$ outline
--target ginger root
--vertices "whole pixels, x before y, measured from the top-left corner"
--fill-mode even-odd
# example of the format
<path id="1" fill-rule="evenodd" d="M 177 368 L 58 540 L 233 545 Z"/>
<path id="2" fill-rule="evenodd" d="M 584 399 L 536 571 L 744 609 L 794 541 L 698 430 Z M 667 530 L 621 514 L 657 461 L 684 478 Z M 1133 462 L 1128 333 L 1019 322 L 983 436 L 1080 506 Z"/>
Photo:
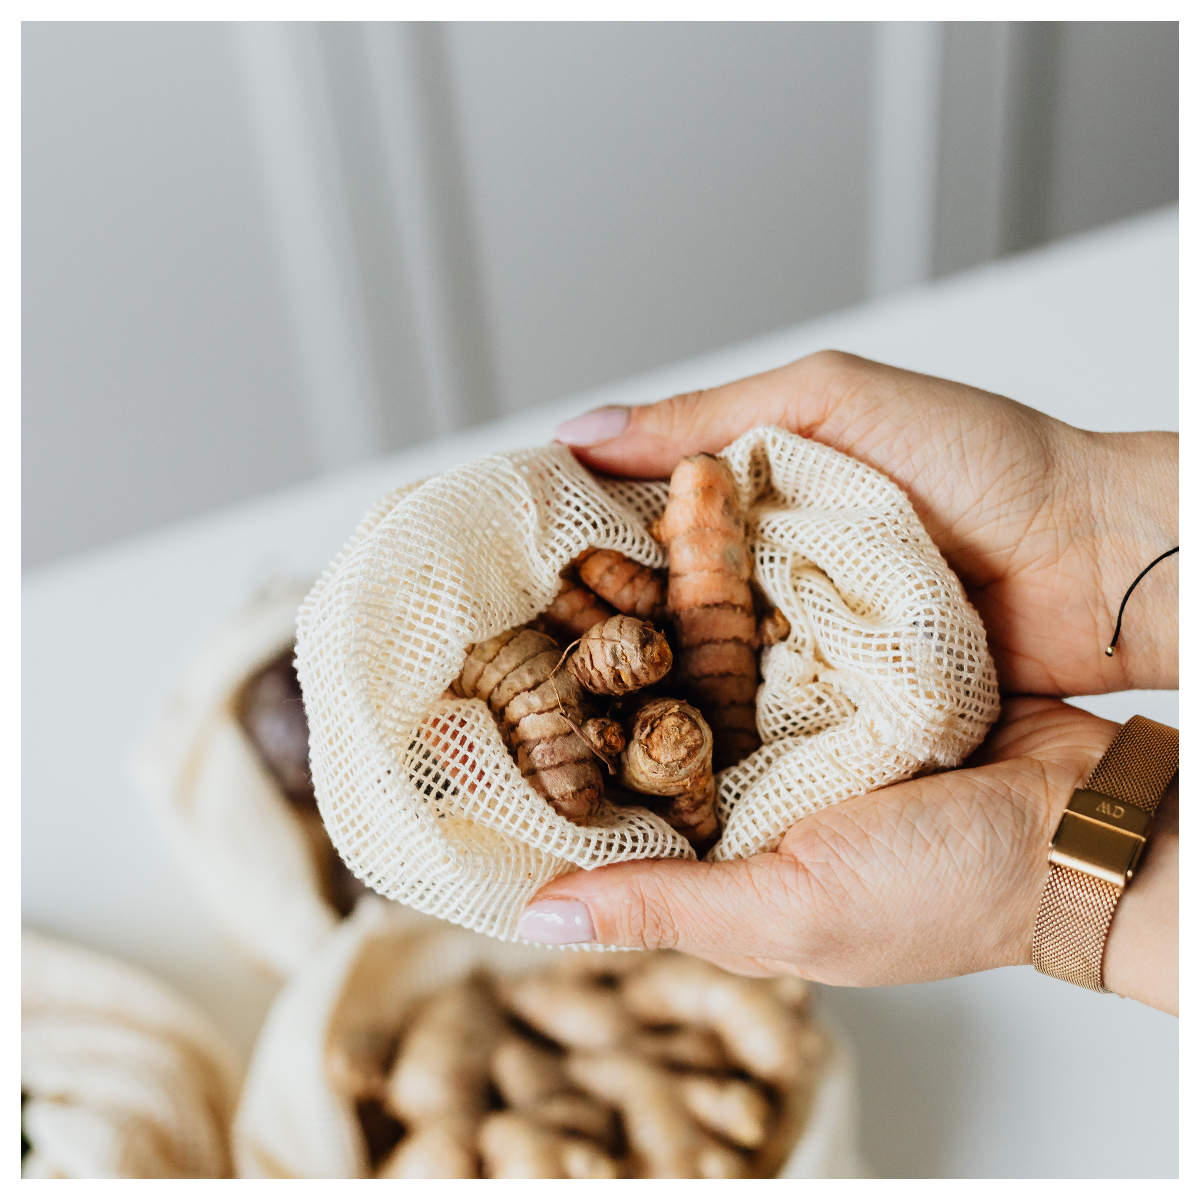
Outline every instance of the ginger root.
<path id="1" fill-rule="evenodd" d="M 810 986 L 801 980 L 748 979 L 670 951 L 646 955 L 588 956 L 515 977 L 472 976 L 428 994 L 409 1019 L 393 1066 L 384 1074 L 394 1035 L 371 1025 L 347 1030 L 329 1043 L 328 1073 L 337 1090 L 354 1100 L 375 1173 L 381 1178 L 736 1178 L 777 1173 L 805 1120 L 825 1040 L 808 1017 Z"/>
<path id="2" fill-rule="evenodd" d="M 538 793 L 544 796 L 558 814 L 585 826 L 598 807 L 603 789 L 603 779 L 596 753 L 616 737 L 611 724 L 588 725 L 594 719 L 589 701 L 577 678 L 565 671 L 555 673 L 563 653 L 551 637 L 532 629 L 518 627 L 469 648 L 458 685 L 464 697 L 484 699 L 501 723 L 507 739 L 517 748 L 517 765 Z M 588 736 L 596 736 L 598 744 L 593 744 Z"/>
<path id="3" fill-rule="evenodd" d="M 667 797 L 668 801 L 661 811 L 663 818 L 697 847 L 705 846 L 715 837 L 718 828 L 715 810 L 715 785 L 712 772 L 713 734 L 699 711 L 683 701 L 665 698 L 649 701 L 637 711 L 621 760 L 620 780 L 623 785 L 644 794 Z"/>
<path id="4" fill-rule="evenodd" d="M 594 593 L 621 613 L 657 623 L 662 619 L 664 588 L 662 579 L 650 568 L 642 565 L 615 550 L 588 549 L 575 560 L 580 579 Z"/>
<path id="5" fill-rule="evenodd" d="M 445 1178 L 476 1178 L 478 1174 L 478 1138 L 481 1116 L 448 1114 L 424 1122 L 400 1142 L 378 1170 L 376 1177 L 422 1179 Z"/>
<path id="6" fill-rule="evenodd" d="M 488 987 L 475 978 L 438 990 L 420 1006 L 413 1018 L 386 1083 L 385 1099 L 389 1109 L 405 1124 L 414 1125 L 447 1116 L 481 1119 L 487 1104 L 488 1081 L 493 1051 L 504 1031 L 503 1017 Z"/>
<path id="7" fill-rule="evenodd" d="M 613 1131 L 613 1112 L 593 1098 L 575 1092 L 567 1075 L 563 1056 L 535 1045 L 523 1037 L 511 1034 L 497 1046 L 492 1062 L 492 1079 L 501 1097 L 510 1108 L 522 1110 L 539 1123 L 606 1143 L 612 1142 Z"/>
<path id="8" fill-rule="evenodd" d="M 678 1084 L 684 1105 L 701 1124 L 739 1146 L 755 1150 L 766 1141 L 773 1114 L 770 1103 L 764 1094 L 754 1085 L 738 1079 L 717 1079 L 704 1075 L 688 1075 L 680 1078 Z"/>
<path id="9" fill-rule="evenodd" d="M 646 1023 L 693 1023 L 711 1028 L 720 1036 L 733 1060 L 750 1074 L 784 1089 L 814 1069 L 824 1044 L 800 1012 L 786 1004 L 772 981 L 729 974 L 702 960 L 680 955 L 666 955 L 649 959 L 642 970 L 624 978 L 621 993 L 630 1011 Z"/>
<path id="10" fill-rule="evenodd" d="M 616 1107 L 622 1114 L 626 1135 L 635 1160 L 637 1176 L 657 1178 L 742 1178 L 749 1172 L 746 1158 L 704 1131 L 685 1106 L 676 1080 L 668 1071 L 630 1053 L 618 1051 L 576 1052 L 568 1058 L 567 1071 L 575 1083 Z"/>
<path id="11" fill-rule="evenodd" d="M 337 1092 L 349 1098 L 381 1098 L 386 1092 L 385 1066 L 391 1055 L 395 1040 L 376 1030 L 362 1029 L 345 1033 L 329 1045 L 326 1056 L 326 1070 L 330 1083 Z"/>
<path id="12" fill-rule="evenodd" d="M 485 1176 L 492 1178 L 569 1178 L 573 1179 L 618 1178 L 618 1164 L 596 1145 L 584 1139 L 570 1137 L 559 1130 L 542 1125 L 528 1114 L 517 1112 L 499 1112 L 489 1115 L 480 1130 L 480 1148 Z"/>
<path id="13" fill-rule="evenodd" d="M 570 1088 L 561 1055 L 535 1045 L 525 1038 L 510 1034 L 498 1044 L 494 1052 L 491 1066 L 492 1078 L 503 1100 L 512 1108 L 525 1108 Z"/>
<path id="14" fill-rule="evenodd" d="M 750 584 L 751 568 L 734 478 L 728 464 L 712 455 L 700 454 L 683 458 L 672 475 L 667 506 L 650 531 L 668 549 L 669 579 L 667 606 L 676 634 L 678 677 L 684 694 L 703 713 L 713 732 L 715 770 L 739 762 L 759 746 L 754 703 L 757 685 L 757 630 Z"/>
<path id="15" fill-rule="evenodd" d="M 699 1071 L 728 1071 L 732 1065 L 720 1039 L 709 1029 L 693 1026 L 687 1026 L 676 1029 L 639 1031 L 632 1044 L 635 1050 L 649 1059 L 667 1066 Z"/>
<path id="16" fill-rule="evenodd" d="M 598 987 L 587 980 L 563 974 L 530 975 L 501 985 L 501 998 L 526 1023 L 553 1041 L 568 1047 L 594 1049 L 616 1046 L 632 1035 L 634 1025 L 616 990 Z"/>
<path id="17" fill-rule="evenodd" d="M 618 696 L 649 686 L 659 681 L 672 667 L 672 654 L 665 637 L 648 622 L 624 615 L 617 615 L 593 626 L 580 638 L 578 647 L 567 663 L 568 669 L 585 688 L 596 694 Z"/>
<path id="18" fill-rule="evenodd" d="M 547 1125 L 606 1144 L 611 1144 L 615 1129 L 614 1115 L 611 1109 L 594 1098 L 575 1091 L 564 1091 L 539 1100 L 527 1109 L 529 1115 L 543 1125 Z"/>
<path id="19" fill-rule="evenodd" d="M 504 1018 L 490 990 L 480 979 L 470 978 L 435 991 L 415 1013 L 385 1085 L 384 1106 L 407 1126 L 409 1131 L 382 1166 L 378 1175 L 389 1178 L 468 1178 L 477 1176 L 477 1133 L 487 1111 L 490 1069 L 495 1046 L 504 1033 Z"/>

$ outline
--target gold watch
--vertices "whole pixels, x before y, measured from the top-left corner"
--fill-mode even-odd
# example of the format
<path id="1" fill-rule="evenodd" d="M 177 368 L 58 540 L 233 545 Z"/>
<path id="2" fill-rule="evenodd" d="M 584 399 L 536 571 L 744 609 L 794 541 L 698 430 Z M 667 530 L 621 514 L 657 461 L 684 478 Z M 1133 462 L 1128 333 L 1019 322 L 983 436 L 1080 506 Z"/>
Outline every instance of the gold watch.
<path id="1" fill-rule="evenodd" d="M 1123 726 L 1082 789 L 1076 789 L 1049 846 L 1049 871 L 1039 905 L 1033 940 L 1033 965 L 1040 972 L 1097 992 L 1108 992 L 1102 974 L 1105 947 L 1115 908 L 1139 861 L 1155 811 L 1178 768 L 1178 731 L 1137 715 Z"/>

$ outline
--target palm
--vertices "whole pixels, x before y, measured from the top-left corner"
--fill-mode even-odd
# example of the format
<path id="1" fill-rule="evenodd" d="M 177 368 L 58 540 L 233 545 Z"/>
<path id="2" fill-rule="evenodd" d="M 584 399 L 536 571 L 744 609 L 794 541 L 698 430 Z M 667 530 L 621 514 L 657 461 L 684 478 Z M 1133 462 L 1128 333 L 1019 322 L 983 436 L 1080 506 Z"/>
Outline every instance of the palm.
<path id="1" fill-rule="evenodd" d="M 1060 530 L 1068 525 L 1051 482 L 1051 463 L 1039 417 L 1008 400 L 954 384 L 950 393 L 943 381 L 899 373 L 874 378 L 871 389 L 848 388 L 811 433 L 874 465 L 905 488 L 926 528 L 961 578 L 986 627 L 1003 691 L 1066 695 L 1106 689 L 1102 651 L 1111 629 L 1099 629 L 1095 598 L 1100 588 L 1098 561 L 1085 530 L 1078 526 L 1079 540 L 1063 546 Z"/>
<path id="2" fill-rule="evenodd" d="M 712 945 L 686 947 L 728 968 L 755 973 L 799 972 L 808 978 L 840 985 L 879 985 L 950 976 L 1027 960 L 1033 918 L 1044 877 L 1045 848 L 1064 801 L 1088 773 L 1114 734 L 1112 724 L 1054 700 L 1027 699 L 1010 702 L 989 740 L 965 769 L 905 782 L 832 806 L 801 821 L 785 837 L 777 852 L 714 868 L 714 882 L 740 891 L 747 874 L 769 910 L 752 921 L 756 943 L 754 955 L 729 954 L 723 947 L 738 946 L 737 920 L 730 929 L 714 929 Z"/>

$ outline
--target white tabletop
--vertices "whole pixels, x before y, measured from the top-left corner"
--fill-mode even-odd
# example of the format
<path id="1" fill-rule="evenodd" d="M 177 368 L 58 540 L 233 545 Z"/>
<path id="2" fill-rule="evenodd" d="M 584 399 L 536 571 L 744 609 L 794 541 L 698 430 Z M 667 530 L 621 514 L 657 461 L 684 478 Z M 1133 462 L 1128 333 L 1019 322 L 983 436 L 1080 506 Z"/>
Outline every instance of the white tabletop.
<path id="1" fill-rule="evenodd" d="M 1174 211 L 1142 219 L 517 416 L 31 574 L 25 580 L 23 647 L 23 911 L 26 924 L 144 965 L 192 996 L 247 1053 L 276 986 L 247 963 L 212 920 L 129 783 L 128 754 L 199 644 L 216 623 L 270 574 L 314 575 L 331 559 L 373 501 L 391 488 L 494 450 L 544 443 L 557 422 L 595 404 L 640 401 L 732 379 L 828 345 L 1001 392 L 1078 425 L 1101 430 L 1177 428 L 1177 220 Z M 1130 1002 L 1094 996 L 1021 967 L 957 980 L 882 989 L 823 989 L 823 1004 L 852 1036 L 859 1051 L 865 1158 L 878 1175 L 1148 1177 L 1178 1174 L 1177 1021 Z M 1137 711 L 1178 724 L 1176 693 L 1128 693 L 1085 703 L 1119 720 Z M 1094 1120 L 1096 1094 L 1105 1095 L 1104 1120 Z"/>

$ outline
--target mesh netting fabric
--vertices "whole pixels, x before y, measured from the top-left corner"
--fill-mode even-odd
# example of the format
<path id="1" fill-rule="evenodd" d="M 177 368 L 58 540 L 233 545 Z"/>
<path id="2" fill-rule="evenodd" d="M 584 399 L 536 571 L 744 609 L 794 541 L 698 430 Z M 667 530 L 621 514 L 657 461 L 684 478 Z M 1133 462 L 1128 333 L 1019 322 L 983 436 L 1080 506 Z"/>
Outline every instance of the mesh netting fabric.
<path id="1" fill-rule="evenodd" d="M 29 931 L 22 931 L 22 1091 L 28 1095 L 23 1124 L 32 1147 L 21 1168 L 25 1177 L 82 1178 L 219 1178 L 231 1175 L 229 1131 L 241 1075 L 232 1051 L 211 1025 L 168 987 L 143 972 L 103 956 Z"/>
<path id="2" fill-rule="evenodd" d="M 359 1178 L 371 1175 L 366 1144 L 354 1103 L 331 1085 L 326 1065 L 328 1046 L 382 1029 L 400 1029 L 420 998 L 479 969 L 503 977 L 546 968 L 546 952 L 536 947 L 506 944 L 367 899 L 282 990 L 272 1006 L 255 1047 L 232 1130 L 235 1173 L 242 1178 Z M 808 1107 L 805 1125 L 780 1177 L 838 1177 L 862 1172 L 857 1159 L 856 1086 L 852 1055 L 840 1038 L 821 1023 L 830 1050 Z"/>
<path id="3" fill-rule="evenodd" d="M 537 889 L 563 873 L 636 858 L 694 857 L 689 844 L 649 810 L 604 805 L 591 826 L 581 828 L 558 816 L 520 775 L 484 702 L 451 698 L 445 691 L 460 672 L 467 647 L 539 615 L 559 589 L 560 571 L 587 546 L 615 549 L 648 566 L 666 567 L 665 551 L 647 531 L 666 503 L 667 483 L 598 479 L 580 466 L 565 446 L 555 446 L 488 456 L 381 500 L 309 595 L 298 616 L 298 666 L 311 732 L 311 761 L 321 813 L 335 845 L 357 874 L 383 895 L 480 932 L 513 941 L 519 912 Z M 718 805 L 724 833 L 708 857 L 728 860 L 772 849 L 796 820 L 837 801 L 937 768 L 954 767 L 980 742 L 999 711 L 998 689 L 982 623 L 899 487 L 878 472 L 834 450 L 774 428 L 760 426 L 726 448 L 747 522 L 755 580 L 792 623 L 789 638 L 765 652 L 756 708 L 762 748 L 720 776 Z"/>
<path id="4" fill-rule="evenodd" d="M 318 867 L 305 828 L 255 749 L 237 714 L 237 699 L 247 680 L 294 643 L 296 612 L 311 583 L 275 581 L 228 617 L 199 651 L 134 758 L 133 769 L 140 788 L 160 819 L 213 912 L 255 960 L 284 977 L 297 968 L 334 929 L 341 918 L 323 896 Z"/>

